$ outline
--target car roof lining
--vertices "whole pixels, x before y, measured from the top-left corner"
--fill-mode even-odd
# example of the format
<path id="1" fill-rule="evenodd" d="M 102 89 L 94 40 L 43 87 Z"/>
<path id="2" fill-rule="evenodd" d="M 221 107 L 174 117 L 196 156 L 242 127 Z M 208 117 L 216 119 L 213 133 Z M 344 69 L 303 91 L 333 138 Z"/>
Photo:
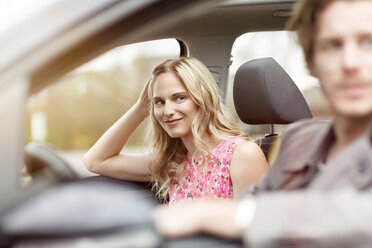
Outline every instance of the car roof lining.
<path id="1" fill-rule="evenodd" d="M 31 73 L 31 79 L 30 94 L 34 94 L 47 86 L 61 76 L 88 61 L 117 46 L 147 40 L 140 38 L 147 34 L 156 32 L 169 25 L 174 25 L 177 21 L 189 18 L 188 11 L 193 11 L 198 7 L 205 5 L 211 4 L 212 0 L 206 1 L 201 4 L 196 0 L 191 1 L 189 0 L 176 1 L 170 0 L 168 1 L 156 1 L 150 8 L 146 8 L 128 16 L 125 16 L 103 29 L 84 39 L 74 46 L 67 49 L 38 68 Z M 170 23 L 169 20 L 175 20 Z M 174 11 L 170 10 L 174 7 Z"/>
<path id="2" fill-rule="evenodd" d="M 170 38 L 175 38 L 183 41 L 197 37 L 220 36 L 234 36 L 235 38 L 247 32 L 277 30 L 283 30 L 288 17 L 277 17 L 273 16 L 274 12 L 280 10 L 290 10 L 292 6 L 292 1 L 287 1 L 270 4 L 250 4 L 243 6 L 217 6 L 213 7 L 206 13 L 198 17 L 185 18 L 181 26 L 178 22 L 172 25 L 164 25 L 159 28 L 152 28 L 153 25 L 149 25 L 143 31 L 133 30 L 133 32 L 128 32 L 132 25 L 136 26 L 135 21 L 141 20 L 144 15 L 133 17 L 132 22 L 126 18 L 119 21 L 67 51 L 41 67 L 32 74 L 31 80 L 30 95 L 47 86 L 51 81 L 84 63 L 117 46 L 151 40 Z M 241 23 L 249 23 L 246 25 L 238 25 Z M 168 18 L 163 18 L 159 21 L 163 21 Z"/>
<path id="3" fill-rule="evenodd" d="M 286 1 L 273 4 L 251 4 L 243 6 L 228 6 L 224 7 L 218 6 L 213 8 L 207 13 L 197 18 L 191 19 L 180 26 L 171 27 L 155 34 L 150 34 L 150 36 L 141 37 L 143 40 L 169 38 L 173 37 L 183 40 L 189 39 L 193 37 L 206 36 L 233 36 L 237 37 L 247 32 L 264 31 L 272 31 L 285 29 L 285 24 L 292 9 L 293 2 Z M 284 13 L 284 15 L 277 15 L 277 12 Z M 246 25 L 241 25 L 243 23 Z"/>

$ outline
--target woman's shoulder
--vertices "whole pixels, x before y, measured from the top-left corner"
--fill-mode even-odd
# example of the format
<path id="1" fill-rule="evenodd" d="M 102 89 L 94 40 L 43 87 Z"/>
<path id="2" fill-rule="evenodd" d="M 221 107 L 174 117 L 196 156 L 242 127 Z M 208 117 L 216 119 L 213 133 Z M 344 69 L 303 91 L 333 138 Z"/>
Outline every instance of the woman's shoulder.
<path id="1" fill-rule="evenodd" d="M 246 159 L 253 160 L 257 159 L 259 160 L 263 159 L 265 157 L 261 149 L 257 143 L 249 139 L 244 138 L 240 138 L 238 144 L 237 142 L 236 148 L 234 153 L 234 157 L 238 157 L 238 159 L 239 159 L 248 160 Z"/>
<path id="2" fill-rule="evenodd" d="M 219 144 L 219 146 L 235 146 L 242 142 L 249 141 L 249 138 L 248 137 L 238 136 L 236 137 L 228 137 L 222 140 Z"/>
<path id="3" fill-rule="evenodd" d="M 261 175 L 267 170 L 268 166 L 266 158 L 263 152 L 255 141 L 243 139 L 238 144 L 232 158 L 230 172 L 234 175 L 238 177 L 244 174 Z"/>
<path id="4" fill-rule="evenodd" d="M 248 137 L 242 136 L 239 136 L 235 137 L 230 137 L 222 141 L 223 145 L 227 145 L 227 146 L 231 145 L 235 146 L 244 147 L 247 149 L 249 149 L 249 147 L 254 148 L 256 144 L 256 142 L 252 140 L 252 139 L 247 136 Z"/>
<path id="5" fill-rule="evenodd" d="M 226 154 L 230 154 L 229 156 L 240 157 L 244 157 L 248 156 L 249 157 L 259 153 L 261 150 L 259 146 L 253 141 L 246 137 L 232 137 L 234 138 L 230 138 L 222 140 L 216 148 L 214 152 L 216 155 L 220 154 L 225 154 L 224 156 L 226 156 Z M 237 153 L 239 155 L 234 155 Z"/>
<path id="6" fill-rule="evenodd" d="M 240 137 L 228 137 L 220 141 L 212 153 L 219 153 L 227 151 L 228 152 L 233 152 L 238 144 L 244 140 L 244 138 Z"/>

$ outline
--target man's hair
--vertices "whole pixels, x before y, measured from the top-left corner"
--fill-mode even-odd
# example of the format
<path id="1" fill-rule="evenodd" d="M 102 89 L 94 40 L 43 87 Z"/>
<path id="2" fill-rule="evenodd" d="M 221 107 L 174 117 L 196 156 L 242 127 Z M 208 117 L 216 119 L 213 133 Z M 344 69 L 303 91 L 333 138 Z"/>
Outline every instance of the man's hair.
<path id="1" fill-rule="evenodd" d="M 221 101 L 220 91 L 214 79 L 208 69 L 203 63 L 196 59 L 191 57 L 183 57 L 178 59 L 171 59 L 165 61 L 153 69 L 153 76 L 148 91 L 149 99 L 152 100 L 154 84 L 159 75 L 169 72 L 177 76 L 184 85 L 190 97 L 197 106 L 197 113 L 191 125 L 191 130 L 193 135 L 196 152 L 202 154 L 204 158 L 209 154 L 207 145 L 203 139 L 205 135 L 210 135 L 218 139 L 227 139 L 240 136 L 248 137 L 235 127 L 233 119 Z M 171 182 L 172 176 L 176 172 L 182 171 L 181 165 L 185 160 L 187 150 L 180 138 L 171 138 L 163 128 L 155 117 L 154 108 L 154 104 L 152 101 L 151 106 L 150 115 L 151 121 L 149 141 L 150 147 L 150 158 L 151 162 L 150 171 L 153 183 L 153 188 L 160 199 L 166 199 Z"/>
<path id="2" fill-rule="evenodd" d="M 314 48 L 314 43 L 316 35 L 318 31 L 318 27 L 319 17 L 326 7 L 333 2 L 338 1 L 357 1 L 355 0 L 299 0 L 294 9 L 292 17 L 289 21 L 287 25 L 288 30 L 297 31 L 297 39 L 303 50 L 305 58 L 308 68 L 312 69 L 311 68 L 313 64 Z"/>

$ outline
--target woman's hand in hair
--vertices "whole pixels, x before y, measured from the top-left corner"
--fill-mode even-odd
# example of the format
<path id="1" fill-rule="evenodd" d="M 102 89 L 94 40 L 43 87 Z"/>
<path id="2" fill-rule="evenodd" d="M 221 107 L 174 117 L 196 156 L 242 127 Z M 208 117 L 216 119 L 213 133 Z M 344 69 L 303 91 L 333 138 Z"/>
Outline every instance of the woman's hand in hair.
<path id="1" fill-rule="evenodd" d="M 148 90 L 150 83 L 152 79 L 152 77 L 150 77 L 150 78 L 145 85 L 141 92 L 136 104 L 137 105 L 139 110 L 143 110 L 143 114 L 147 117 L 149 115 L 150 109 L 150 104 L 151 102 L 148 96 Z"/>
<path id="2" fill-rule="evenodd" d="M 83 157 L 83 161 L 87 169 L 92 172 L 98 174 L 121 179 L 133 181 L 150 181 L 151 179 L 149 168 L 150 162 L 148 154 L 127 154 L 122 151 L 131 135 L 135 130 L 149 114 L 150 101 L 147 94 L 147 93 L 151 79 L 151 77 L 143 89 L 136 103 L 110 127 L 90 149 Z"/>

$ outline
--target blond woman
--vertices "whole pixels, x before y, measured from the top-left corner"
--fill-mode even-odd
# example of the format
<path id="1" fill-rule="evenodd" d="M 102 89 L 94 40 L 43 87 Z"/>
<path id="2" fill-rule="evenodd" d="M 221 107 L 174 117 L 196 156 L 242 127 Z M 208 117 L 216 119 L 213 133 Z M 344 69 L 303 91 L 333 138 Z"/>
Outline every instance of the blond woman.
<path id="1" fill-rule="evenodd" d="M 228 199 L 238 195 L 244 189 L 248 186 L 256 183 L 267 168 L 267 162 L 260 148 L 243 133 L 237 129 L 221 101 L 220 93 L 217 85 L 206 66 L 194 58 L 184 57 L 177 59 L 167 60 L 154 68 L 151 78 L 143 90 L 137 102 L 110 128 L 103 135 L 89 151 L 84 155 L 84 163 L 89 170 L 99 174 L 127 180 L 140 181 L 151 181 L 157 196 L 162 200 L 167 200 L 171 203 L 177 203 L 195 199 L 212 199 L 223 198 Z M 148 154 L 130 155 L 121 152 L 131 134 L 142 121 L 150 115 L 151 121 L 150 151 Z"/>

